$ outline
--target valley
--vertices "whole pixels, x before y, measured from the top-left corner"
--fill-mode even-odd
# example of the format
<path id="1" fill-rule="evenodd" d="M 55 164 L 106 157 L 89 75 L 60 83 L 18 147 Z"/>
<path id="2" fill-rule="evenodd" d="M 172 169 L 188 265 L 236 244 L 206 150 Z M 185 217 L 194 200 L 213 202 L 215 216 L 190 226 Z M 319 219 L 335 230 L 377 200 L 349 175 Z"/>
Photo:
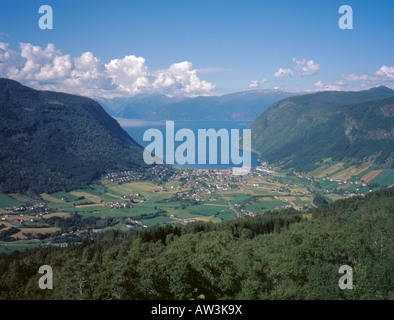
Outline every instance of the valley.
<path id="1" fill-rule="evenodd" d="M 102 176 L 100 183 L 92 184 L 88 187 L 67 192 L 42 193 L 38 196 L 28 196 L 16 193 L 0 194 L 0 253 L 9 253 L 16 250 L 51 244 L 61 246 L 90 239 L 100 232 L 113 229 L 126 231 L 142 229 L 164 224 L 185 225 L 201 221 L 216 223 L 243 217 L 261 215 L 269 211 L 292 208 L 308 217 L 308 209 L 340 199 L 368 193 L 382 187 L 386 181 L 394 181 L 392 169 L 374 170 L 373 164 L 363 170 L 345 169 L 341 163 L 333 164 L 328 159 L 322 167 L 306 174 L 272 167 L 265 163 L 251 170 L 249 174 L 242 176 L 233 176 L 231 170 L 178 168 L 166 166 L 153 166 L 147 171 L 116 171 Z M 357 173 L 351 177 L 346 174 Z M 346 181 L 337 177 L 346 177 Z"/>

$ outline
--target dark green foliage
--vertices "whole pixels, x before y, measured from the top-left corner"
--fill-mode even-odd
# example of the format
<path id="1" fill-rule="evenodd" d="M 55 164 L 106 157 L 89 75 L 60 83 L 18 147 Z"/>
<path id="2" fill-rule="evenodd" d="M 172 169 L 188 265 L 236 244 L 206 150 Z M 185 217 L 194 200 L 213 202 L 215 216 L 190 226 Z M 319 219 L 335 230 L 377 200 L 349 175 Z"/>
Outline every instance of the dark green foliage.
<path id="1" fill-rule="evenodd" d="M 359 161 L 371 156 L 376 156 L 376 164 L 383 165 L 387 168 L 392 167 L 392 160 L 394 156 L 393 115 L 394 91 L 384 87 L 380 87 L 369 90 L 357 92 L 322 92 L 287 98 L 271 106 L 252 124 L 252 147 L 260 153 L 262 158 L 272 163 L 282 162 L 286 168 L 294 168 L 300 171 L 310 171 L 317 167 L 316 163 L 325 158 L 331 158 L 335 161 Z"/>
<path id="2" fill-rule="evenodd" d="M 0 231 L 0 241 L 13 241 L 16 239 L 14 239 L 10 236 L 20 231 L 21 230 L 15 227 L 12 227 L 6 230 Z"/>
<path id="3" fill-rule="evenodd" d="M 142 149 L 119 125 L 114 119 L 109 116 L 99 104 L 88 98 L 65 94 L 46 91 L 37 91 L 24 86 L 14 81 L 6 79 L 0 79 L 0 192 L 6 193 L 13 192 L 26 192 L 35 193 L 50 192 L 73 189 L 86 186 L 106 171 L 138 168 L 145 165 L 142 158 Z"/>
<path id="4" fill-rule="evenodd" d="M 326 197 L 325 197 L 322 195 L 318 194 L 314 194 L 313 203 L 315 206 L 319 206 L 324 205 L 329 203 L 329 202 Z"/>
<path id="5" fill-rule="evenodd" d="M 291 210 L 267 213 L 261 216 L 243 218 L 218 224 L 206 223 L 191 224 L 184 227 L 168 225 L 140 231 L 133 235 L 118 231 L 110 231 L 98 234 L 93 241 L 86 241 L 79 245 L 70 245 L 66 248 L 47 247 L 15 252 L 7 256 L 0 257 L 0 299 L 197 299 L 201 292 L 206 299 L 394 299 L 394 187 L 367 195 L 339 201 L 313 209 L 311 220 L 302 219 L 299 214 Z M 54 273 L 54 290 L 42 290 L 38 289 L 39 267 L 45 264 L 50 265 Z M 337 272 L 342 264 L 353 267 L 353 290 L 341 290 L 337 284 L 341 275 Z"/>

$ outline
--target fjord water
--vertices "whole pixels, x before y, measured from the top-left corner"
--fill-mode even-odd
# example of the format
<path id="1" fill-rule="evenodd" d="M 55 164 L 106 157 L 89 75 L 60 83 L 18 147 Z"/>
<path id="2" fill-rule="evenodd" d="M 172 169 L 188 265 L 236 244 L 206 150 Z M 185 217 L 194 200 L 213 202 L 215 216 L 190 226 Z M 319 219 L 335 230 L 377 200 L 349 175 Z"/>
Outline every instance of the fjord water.
<path id="1" fill-rule="evenodd" d="M 198 129 L 213 129 L 217 131 L 224 128 L 228 130 L 230 138 L 230 129 L 238 129 L 240 136 L 243 132 L 242 129 L 248 129 L 251 122 L 245 121 L 174 121 L 175 135 L 178 130 L 186 128 L 192 130 L 195 136 L 196 164 L 186 164 L 182 165 L 175 163 L 174 165 L 181 168 L 212 169 L 224 169 L 243 166 L 242 164 L 238 165 L 233 164 L 230 157 L 230 164 L 221 164 L 220 150 L 221 146 L 220 139 L 218 139 L 217 150 L 218 164 L 209 164 L 208 140 L 207 143 L 206 164 L 198 164 L 197 161 L 198 146 L 197 145 Z M 131 119 L 117 119 L 125 131 L 138 143 L 145 148 L 152 141 L 143 141 L 143 136 L 146 130 L 153 128 L 160 130 L 163 134 L 164 148 L 164 153 L 165 155 L 166 129 L 166 121 L 150 121 Z M 252 153 L 251 156 L 251 166 L 254 167 L 261 165 L 256 154 Z M 175 142 L 175 150 L 179 145 L 184 142 Z M 242 151 L 240 151 L 240 155 L 242 155 Z"/>

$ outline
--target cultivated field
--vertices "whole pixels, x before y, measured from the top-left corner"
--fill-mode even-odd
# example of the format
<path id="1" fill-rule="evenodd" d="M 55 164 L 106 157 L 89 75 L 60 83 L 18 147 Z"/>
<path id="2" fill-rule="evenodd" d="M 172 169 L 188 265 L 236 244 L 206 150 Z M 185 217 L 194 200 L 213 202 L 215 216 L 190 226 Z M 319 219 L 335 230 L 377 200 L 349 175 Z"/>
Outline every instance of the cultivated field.
<path id="1" fill-rule="evenodd" d="M 365 182 L 369 182 L 376 177 L 383 171 L 381 170 L 373 170 L 371 171 L 370 171 L 360 178 Z"/>

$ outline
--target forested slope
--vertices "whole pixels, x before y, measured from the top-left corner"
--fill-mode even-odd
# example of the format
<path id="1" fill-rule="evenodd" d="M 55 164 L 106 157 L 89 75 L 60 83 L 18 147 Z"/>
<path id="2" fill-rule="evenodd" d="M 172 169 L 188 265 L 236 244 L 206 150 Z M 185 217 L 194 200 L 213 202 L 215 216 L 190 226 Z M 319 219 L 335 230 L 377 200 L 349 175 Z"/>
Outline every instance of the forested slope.
<path id="1" fill-rule="evenodd" d="M 93 241 L 65 248 L 48 247 L 13 253 L 0 259 L 0 299 L 188 299 L 194 297 L 195 288 L 209 299 L 394 299 L 394 188 L 377 191 L 368 195 L 338 201 L 312 210 L 312 219 L 304 219 L 294 211 L 270 212 L 261 216 L 239 219 L 219 224 L 196 224 L 185 227 L 164 226 L 141 231 L 133 235 L 116 231 L 102 233 Z M 54 290 L 41 290 L 38 286 L 38 270 L 41 265 L 49 265 L 53 268 L 54 280 Z M 339 269 L 343 264 L 353 267 L 353 290 L 342 290 L 338 287 Z"/>
<path id="2" fill-rule="evenodd" d="M 87 185 L 105 171 L 138 168 L 145 165 L 142 158 L 142 149 L 98 103 L 88 98 L 66 94 L 46 91 L 39 91 L 26 87 L 15 81 L 7 79 L 0 79 L 0 192 L 4 193 L 13 192 L 29 192 L 33 193 L 50 192 L 61 190 L 69 190 Z"/>

